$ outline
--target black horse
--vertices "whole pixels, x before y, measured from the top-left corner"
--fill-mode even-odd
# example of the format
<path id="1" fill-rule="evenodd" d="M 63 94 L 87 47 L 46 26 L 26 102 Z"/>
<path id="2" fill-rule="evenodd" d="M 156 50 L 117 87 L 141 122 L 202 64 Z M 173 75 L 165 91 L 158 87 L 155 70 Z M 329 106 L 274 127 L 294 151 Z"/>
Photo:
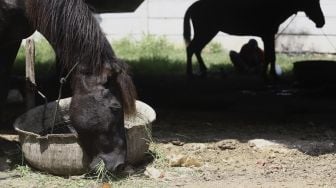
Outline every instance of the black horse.
<path id="1" fill-rule="evenodd" d="M 279 0 L 275 1 L 265 0 L 199 0 L 191 5 L 186 11 L 184 19 L 184 31 L 183 35 L 187 46 L 186 50 L 187 54 L 187 75 L 192 76 L 192 57 L 195 52 L 199 64 L 201 75 L 205 76 L 207 69 L 201 56 L 201 51 L 212 38 L 220 31 L 230 34 L 239 35 L 247 35 L 258 36 L 262 38 L 264 44 L 265 56 L 265 65 L 262 72 L 266 78 L 268 64 L 271 63 L 270 72 L 272 77 L 276 77 L 275 68 L 275 46 L 274 48 L 275 35 L 278 31 L 279 25 L 292 15 L 297 13 L 298 11 L 302 11 L 315 23 L 318 28 L 323 27 L 325 20 L 320 5 L 320 0 Z M 192 20 L 194 31 L 194 37 L 191 41 L 190 23 L 190 19 Z"/>
<path id="2" fill-rule="evenodd" d="M 20 46 L 21 40 L 27 37 L 37 30 L 45 36 L 55 50 L 57 58 L 66 70 L 74 68 L 72 79 L 72 83 L 73 97 L 70 109 L 70 115 L 73 125 L 79 133 L 79 137 L 85 150 L 92 158 L 91 168 L 93 167 L 101 160 L 103 160 L 108 170 L 115 171 L 120 166 L 124 164 L 126 159 L 126 142 L 124 126 L 124 113 L 129 114 L 133 113 L 135 109 L 135 88 L 131 78 L 128 74 L 128 66 L 116 58 L 111 46 L 102 32 L 89 7 L 83 0 L 0 0 L 0 84 L 1 88 L 0 97 L 0 104 L 2 104 L 7 94 L 9 74 L 17 52 Z"/>

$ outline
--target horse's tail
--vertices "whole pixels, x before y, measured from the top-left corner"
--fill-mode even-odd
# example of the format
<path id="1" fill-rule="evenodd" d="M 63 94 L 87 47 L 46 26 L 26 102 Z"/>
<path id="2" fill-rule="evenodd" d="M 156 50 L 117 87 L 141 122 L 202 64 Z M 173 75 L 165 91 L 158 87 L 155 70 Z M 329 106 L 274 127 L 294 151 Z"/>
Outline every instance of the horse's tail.
<path id="1" fill-rule="evenodd" d="M 183 35 L 186 46 L 188 46 L 191 40 L 191 27 L 190 23 L 192 6 L 190 6 L 187 10 L 184 17 L 183 26 Z"/>
<path id="2" fill-rule="evenodd" d="M 123 61 L 118 60 L 114 65 L 119 66 L 117 68 L 114 66 L 116 68 L 113 68 L 119 71 L 119 73 L 117 73 L 116 81 L 119 87 L 123 105 L 124 110 L 125 114 L 134 114 L 136 111 L 135 104 L 135 100 L 137 96 L 136 89 L 136 88 L 130 75 L 129 74 L 129 68 L 127 64 L 122 62 Z"/>

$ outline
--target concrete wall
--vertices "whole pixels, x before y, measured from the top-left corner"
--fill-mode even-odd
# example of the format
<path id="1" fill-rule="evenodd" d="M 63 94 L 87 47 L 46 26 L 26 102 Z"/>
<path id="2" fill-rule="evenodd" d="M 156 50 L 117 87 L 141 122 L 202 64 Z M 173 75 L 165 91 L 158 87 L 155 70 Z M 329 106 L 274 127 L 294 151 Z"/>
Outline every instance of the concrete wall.
<path id="1" fill-rule="evenodd" d="M 132 37 L 137 38 L 141 37 L 145 34 L 151 34 L 165 36 L 170 40 L 179 44 L 183 44 L 182 31 L 183 18 L 185 11 L 195 0 L 147 0 L 133 13 L 107 14 L 101 14 L 99 17 L 101 25 L 104 31 L 110 39 L 118 39 L 122 37 Z M 336 46 L 336 0 L 321 0 L 321 5 L 326 17 L 326 24 L 323 29 L 316 29 L 314 25 L 303 13 L 299 13 L 297 16 L 276 42 L 277 46 L 277 51 L 300 52 L 310 51 L 325 53 L 336 53 L 336 49 L 332 46 Z M 214 40 L 221 43 L 225 49 L 233 49 L 238 50 L 250 37 L 244 37 L 230 36 L 223 33 L 219 33 Z M 291 18 L 289 18 L 286 22 L 281 25 L 280 30 L 285 27 Z M 323 35 L 323 31 L 327 36 L 327 37 Z"/>

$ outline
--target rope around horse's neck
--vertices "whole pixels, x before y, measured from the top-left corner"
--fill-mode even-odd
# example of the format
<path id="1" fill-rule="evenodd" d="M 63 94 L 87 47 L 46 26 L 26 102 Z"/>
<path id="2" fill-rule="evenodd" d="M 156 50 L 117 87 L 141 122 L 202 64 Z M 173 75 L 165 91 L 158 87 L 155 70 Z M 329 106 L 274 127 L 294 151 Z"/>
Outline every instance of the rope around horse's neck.
<path id="1" fill-rule="evenodd" d="M 64 78 L 63 76 L 60 80 L 60 86 L 59 91 L 58 98 L 55 102 L 55 108 L 54 112 L 52 125 L 51 130 L 50 134 L 51 133 L 52 134 L 54 130 L 54 127 L 56 122 L 56 118 L 57 114 L 60 101 L 60 100 L 62 96 L 62 90 L 64 85 L 67 81 L 72 72 L 73 72 L 80 62 L 78 61 L 70 70 Z"/>
<path id="2" fill-rule="evenodd" d="M 295 14 L 291 19 L 287 25 L 279 32 L 278 33 L 275 38 L 275 40 L 277 40 L 279 36 L 283 34 L 283 33 L 289 26 L 294 20 L 297 16 L 297 14 Z"/>
<path id="3" fill-rule="evenodd" d="M 279 36 L 283 34 L 283 33 L 289 26 L 294 20 L 297 16 L 297 14 L 295 14 L 291 19 L 289 23 L 279 32 L 275 38 L 275 40 L 277 40 Z M 329 44 L 330 44 L 336 54 L 336 47 L 328 36 L 324 31 L 325 30 L 321 29 L 320 30 L 324 37 L 326 37 L 327 40 Z"/>
<path id="4" fill-rule="evenodd" d="M 323 35 L 324 36 L 325 36 L 327 40 L 333 49 L 336 54 L 336 47 L 328 36 L 324 31 L 325 30 L 321 29 L 320 30 Z"/>

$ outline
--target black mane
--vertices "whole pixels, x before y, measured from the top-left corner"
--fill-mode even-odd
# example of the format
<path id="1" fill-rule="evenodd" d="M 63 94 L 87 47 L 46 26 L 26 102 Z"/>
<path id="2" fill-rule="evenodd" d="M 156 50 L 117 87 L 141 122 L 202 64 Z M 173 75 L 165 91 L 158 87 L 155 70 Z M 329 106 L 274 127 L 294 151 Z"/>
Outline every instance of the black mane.
<path id="1" fill-rule="evenodd" d="M 85 75 L 101 75 L 102 71 L 106 71 L 102 66 L 110 67 L 111 74 L 110 77 L 114 79 L 120 91 L 124 107 L 125 113 L 133 113 L 135 109 L 135 102 L 136 92 L 131 78 L 128 74 L 128 65 L 117 59 L 112 48 L 101 29 L 88 6 L 83 0 L 26 0 L 26 14 L 33 26 L 46 37 L 54 49 L 57 57 L 63 67 L 69 70 L 78 63 L 79 65 L 76 70 Z"/>
<path id="2" fill-rule="evenodd" d="M 106 39 L 99 26 L 99 25 L 93 16 L 88 6 L 81 0 L 31 0 L 27 2 L 27 14 L 34 27 L 45 36 L 53 47 L 59 60 L 68 70 L 78 62 L 88 68 L 87 69 L 88 73 L 98 73 L 101 68 L 102 62 L 107 61 L 116 61 L 114 53 L 112 49 L 108 43 L 106 43 Z"/>

